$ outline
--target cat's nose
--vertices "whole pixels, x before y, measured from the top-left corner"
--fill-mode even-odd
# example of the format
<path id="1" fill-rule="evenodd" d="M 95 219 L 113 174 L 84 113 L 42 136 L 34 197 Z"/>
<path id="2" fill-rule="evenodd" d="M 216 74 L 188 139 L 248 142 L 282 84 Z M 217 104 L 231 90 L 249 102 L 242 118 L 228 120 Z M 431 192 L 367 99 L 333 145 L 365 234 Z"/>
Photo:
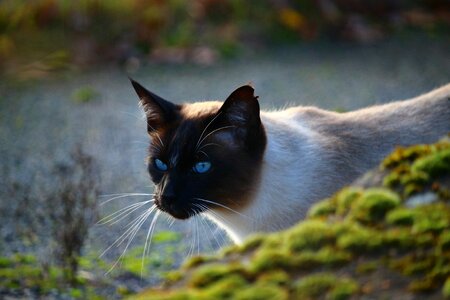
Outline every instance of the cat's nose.
<path id="1" fill-rule="evenodd" d="M 161 201 L 163 205 L 169 206 L 175 202 L 176 198 L 174 194 L 165 194 L 161 195 Z"/>

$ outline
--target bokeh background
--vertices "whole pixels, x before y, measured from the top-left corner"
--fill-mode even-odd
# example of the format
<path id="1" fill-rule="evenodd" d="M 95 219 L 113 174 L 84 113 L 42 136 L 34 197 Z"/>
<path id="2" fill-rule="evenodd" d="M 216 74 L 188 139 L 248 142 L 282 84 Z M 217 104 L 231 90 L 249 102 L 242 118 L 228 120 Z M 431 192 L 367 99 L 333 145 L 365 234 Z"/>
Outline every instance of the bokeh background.
<path id="1" fill-rule="evenodd" d="M 249 1 L 225 0 L 122 0 L 100 1 L 36 0 L 32 1 L 2 0 L 0 6 L 0 299 L 120 299 L 149 286 L 155 286 L 187 257 L 202 252 L 214 252 L 230 243 L 225 235 L 205 219 L 199 217 L 187 222 L 172 222 L 161 215 L 157 220 L 150 249 L 142 260 L 147 231 L 153 219 L 153 214 L 143 223 L 139 217 L 149 206 L 138 202 L 151 199 L 152 186 L 146 173 L 145 161 L 148 144 L 145 121 L 127 77 L 131 76 L 162 97 L 175 102 L 223 99 L 239 85 L 252 82 L 263 109 L 281 108 L 290 105 L 313 105 L 332 110 L 343 111 L 418 95 L 450 81 L 450 3 L 445 0 L 275 0 Z M 142 227 L 128 244 L 134 229 L 141 223 Z"/>

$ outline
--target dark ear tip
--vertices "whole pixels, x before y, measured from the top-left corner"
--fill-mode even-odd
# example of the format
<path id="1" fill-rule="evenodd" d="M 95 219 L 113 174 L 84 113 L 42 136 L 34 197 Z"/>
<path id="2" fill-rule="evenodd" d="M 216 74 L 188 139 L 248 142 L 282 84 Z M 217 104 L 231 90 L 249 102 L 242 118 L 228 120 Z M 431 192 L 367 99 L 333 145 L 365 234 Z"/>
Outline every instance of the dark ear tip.
<path id="1" fill-rule="evenodd" d="M 148 94 L 150 93 L 139 83 L 130 77 L 128 77 L 135 91 L 141 100 L 146 97 L 147 93 Z"/>
<path id="2" fill-rule="evenodd" d="M 238 89 L 242 89 L 252 93 L 254 93 L 254 87 L 249 83 L 247 84 L 242 86 Z"/>
<path id="3" fill-rule="evenodd" d="M 127 78 L 130 80 L 130 81 L 132 85 L 135 90 L 141 89 L 143 88 L 142 85 L 130 77 Z"/>
<path id="4" fill-rule="evenodd" d="M 248 85 L 244 85 L 236 89 L 231 95 L 241 99 L 244 100 L 246 100 L 256 99 L 259 98 L 254 95 L 254 89 L 251 85 L 247 84 Z"/>

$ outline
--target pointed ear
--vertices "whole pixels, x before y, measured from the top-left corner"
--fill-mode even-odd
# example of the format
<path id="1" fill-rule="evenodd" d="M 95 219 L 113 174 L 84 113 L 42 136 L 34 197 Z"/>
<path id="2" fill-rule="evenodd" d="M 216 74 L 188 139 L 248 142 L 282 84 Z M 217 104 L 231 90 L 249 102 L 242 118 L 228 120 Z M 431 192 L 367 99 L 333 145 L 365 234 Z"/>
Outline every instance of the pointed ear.
<path id="1" fill-rule="evenodd" d="M 258 97 L 254 95 L 254 89 L 249 85 L 245 85 L 235 90 L 227 99 L 222 106 L 219 111 L 226 120 L 233 125 L 240 127 L 248 126 L 252 127 L 254 126 L 258 126 L 261 124 L 260 115 L 260 108 L 258 100 L 257 101 Z"/>
<path id="2" fill-rule="evenodd" d="M 130 78 L 130 80 L 140 100 L 140 104 L 143 108 L 147 118 L 147 129 L 149 133 L 155 131 L 173 121 L 177 118 L 177 113 L 180 107 L 160 97 L 144 88 L 142 85 Z"/>

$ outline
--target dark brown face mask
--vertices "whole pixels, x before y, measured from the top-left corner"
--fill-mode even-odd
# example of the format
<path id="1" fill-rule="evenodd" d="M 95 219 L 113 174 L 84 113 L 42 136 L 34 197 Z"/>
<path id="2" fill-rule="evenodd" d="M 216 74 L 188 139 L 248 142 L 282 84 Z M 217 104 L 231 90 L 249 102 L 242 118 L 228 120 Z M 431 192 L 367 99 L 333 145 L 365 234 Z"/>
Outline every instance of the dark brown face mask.
<path id="1" fill-rule="evenodd" d="M 247 85 L 239 88 L 232 93 L 223 104 L 213 102 L 177 105 L 162 98 L 147 90 L 136 81 L 130 80 L 140 99 L 140 103 L 146 113 L 148 134 L 151 138 L 148 169 L 150 176 L 155 185 L 155 203 L 158 208 L 179 219 L 186 219 L 209 208 L 221 209 L 225 206 L 236 209 L 246 206 L 250 195 L 255 190 L 266 143 L 266 135 L 260 119 L 260 110 L 258 101 L 254 94 L 253 88 Z"/>

